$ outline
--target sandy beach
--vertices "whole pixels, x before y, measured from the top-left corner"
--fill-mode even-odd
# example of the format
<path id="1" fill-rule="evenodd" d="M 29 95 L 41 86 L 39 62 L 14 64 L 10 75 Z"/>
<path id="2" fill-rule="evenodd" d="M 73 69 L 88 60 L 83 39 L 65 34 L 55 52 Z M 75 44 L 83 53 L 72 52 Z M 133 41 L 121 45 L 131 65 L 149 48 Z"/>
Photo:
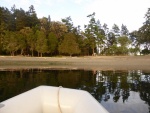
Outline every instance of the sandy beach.
<path id="1" fill-rule="evenodd" d="M 141 70 L 150 71 L 150 56 L 97 56 L 91 57 L 93 56 L 77 57 L 32 57 L 14 56 L 0 56 L 0 68 L 1 70 L 6 69 L 12 69 L 37 68 L 50 68 L 69 69 L 77 69 L 94 70 Z"/>

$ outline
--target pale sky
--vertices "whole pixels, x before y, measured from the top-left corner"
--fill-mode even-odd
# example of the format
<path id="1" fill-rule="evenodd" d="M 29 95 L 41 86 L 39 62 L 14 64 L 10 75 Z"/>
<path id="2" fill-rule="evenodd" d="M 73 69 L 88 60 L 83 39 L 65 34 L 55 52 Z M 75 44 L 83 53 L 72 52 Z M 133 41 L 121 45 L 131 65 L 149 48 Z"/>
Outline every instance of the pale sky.
<path id="1" fill-rule="evenodd" d="M 91 14 L 94 12 L 96 13 L 96 17 L 97 21 L 99 19 L 102 26 L 105 22 L 108 26 L 110 30 L 115 22 L 120 28 L 122 24 L 126 25 L 129 31 L 138 30 L 138 28 L 142 26 L 145 20 L 144 16 L 149 8 L 150 8 L 150 0 L 0 0 L 0 6 L 3 7 L 7 7 L 9 10 L 15 4 L 17 9 L 18 8 L 22 8 L 26 11 L 28 10 L 30 5 L 34 5 L 35 10 L 37 14 L 38 18 L 47 17 L 50 15 L 52 21 L 61 21 L 61 19 L 66 17 L 71 16 L 72 19 L 75 26 L 80 25 L 82 29 L 85 24 L 87 24 L 89 19 L 88 20 L 87 15 Z"/>

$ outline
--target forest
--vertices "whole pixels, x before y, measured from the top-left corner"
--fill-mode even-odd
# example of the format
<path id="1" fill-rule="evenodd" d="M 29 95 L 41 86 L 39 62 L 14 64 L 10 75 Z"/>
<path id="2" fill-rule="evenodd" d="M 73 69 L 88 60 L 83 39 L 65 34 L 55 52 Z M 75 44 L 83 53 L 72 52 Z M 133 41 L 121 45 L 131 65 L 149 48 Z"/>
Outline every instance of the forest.
<path id="1" fill-rule="evenodd" d="M 86 16 L 89 20 L 88 25 L 84 25 L 84 29 L 81 30 L 80 25 L 74 26 L 71 16 L 64 18 L 60 21 L 51 21 L 50 15 L 46 15 L 48 17 L 38 18 L 35 10 L 33 5 L 30 6 L 28 11 L 23 10 L 22 8 L 18 9 L 13 5 L 10 10 L 5 7 L 0 7 L 0 55 L 4 55 L 19 56 L 17 55 L 26 56 L 41 56 L 39 57 L 46 56 L 76 56 L 99 55 L 145 55 L 150 54 L 150 8 L 148 8 L 147 12 L 142 16 L 146 19 L 142 26 L 137 30 L 130 32 L 129 31 L 126 25 L 122 24 L 119 28 L 119 26 L 115 24 L 111 27 L 113 28 L 109 28 L 105 22 L 102 26 L 100 20 L 95 18 L 96 13 L 92 13 Z"/>

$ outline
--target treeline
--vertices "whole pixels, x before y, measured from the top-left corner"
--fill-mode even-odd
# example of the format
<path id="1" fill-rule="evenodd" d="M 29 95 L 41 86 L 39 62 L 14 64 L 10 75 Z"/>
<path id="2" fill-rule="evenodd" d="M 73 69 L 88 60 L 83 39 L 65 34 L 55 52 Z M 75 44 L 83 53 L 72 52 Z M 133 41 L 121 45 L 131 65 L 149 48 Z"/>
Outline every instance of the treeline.
<path id="1" fill-rule="evenodd" d="M 139 30 L 136 30 L 130 33 L 127 28 L 127 26 L 122 24 L 120 29 L 118 25 L 114 24 L 110 30 L 105 22 L 102 26 L 99 20 L 95 20 L 95 13 L 88 15 L 87 18 L 89 18 L 89 23 L 84 26 L 84 30 L 82 31 L 79 26 L 74 26 L 72 20 L 70 16 L 63 19 L 61 22 L 57 21 L 51 21 L 50 16 L 41 18 L 38 18 L 35 10 L 33 5 L 30 6 L 28 11 L 24 11 L 22 8 L 18 9 L 14 5 L 10 10 L 4 7 L 0 7 L 0 55 L 10 55 L 15 56 L 13 55 L 36 56 L 46 56 L 69 55 L 69 56 L 76 55 L 80 56 L 89 55 L 127 55 L 131 54 L 135 55 L 139 53 L 146 54 L 150 54 L 150 7 L 145 15 L 145 21 L 143 25 Z M 144 47 L 141 50 L 141 46 Z"/>

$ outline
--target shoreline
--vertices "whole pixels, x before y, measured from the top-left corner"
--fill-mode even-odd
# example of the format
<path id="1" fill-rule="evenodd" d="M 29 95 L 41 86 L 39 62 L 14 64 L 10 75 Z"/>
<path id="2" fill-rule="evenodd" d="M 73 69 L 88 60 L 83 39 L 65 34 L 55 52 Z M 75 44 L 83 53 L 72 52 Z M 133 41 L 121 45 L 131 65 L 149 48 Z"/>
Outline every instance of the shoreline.
<path id="1" fill-rule="evenodd" d="M 0 56 L 0 70 L 19 69 L 32 69 L 36 68 L 51 69 L 76 69 L 93 70 L 139 70 L 150 71 L 150 56 L 93 56 L 75 57 L 33 57 L 15 56 Z"/>

